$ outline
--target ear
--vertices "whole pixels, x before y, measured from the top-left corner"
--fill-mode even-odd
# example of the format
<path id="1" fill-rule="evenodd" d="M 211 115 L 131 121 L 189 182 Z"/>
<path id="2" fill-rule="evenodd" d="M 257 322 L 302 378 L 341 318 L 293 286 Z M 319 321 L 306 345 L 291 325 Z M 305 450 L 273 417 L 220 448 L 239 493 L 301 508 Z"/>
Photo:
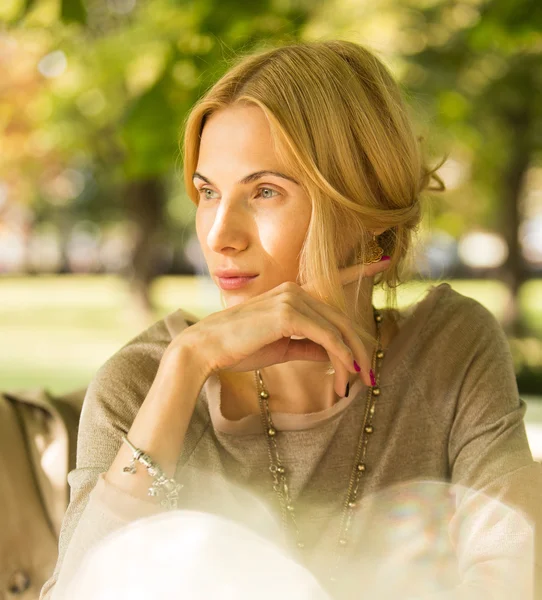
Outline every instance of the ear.
<path id="1" fill-rule="evenodd" d="M 378 236 L 387 231 L 387 228 L 381 228 L 373 230 L 376 235 Z"/>

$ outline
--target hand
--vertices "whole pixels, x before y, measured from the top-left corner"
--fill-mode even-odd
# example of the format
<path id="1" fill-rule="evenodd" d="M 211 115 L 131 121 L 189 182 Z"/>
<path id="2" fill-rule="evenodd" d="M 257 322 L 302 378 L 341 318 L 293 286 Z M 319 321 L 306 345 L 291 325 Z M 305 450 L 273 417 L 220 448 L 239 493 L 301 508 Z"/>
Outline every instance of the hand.
<path id="1" fill-rule="evenodd" d="M 311 285 L 300 286 L 293 282 L 285 282 L 266 292 L 237 305 L 209 315 L 182 332 L 179 342 L 197 350 L 205 365 L 204 369 L 207 374 L 217 371 L 246 372 L 285 362 L 300 360 L 332 363 L 335 370 L 335 392 L 342 397 L 351 373 L 357 373 L 353 364 L 354 359 L 361 368 L 360 376 L 367 385 L 371 385 L 369 373 L 371 360 L 362 341 L 354 330 L 352 322 L 338 310 L 321 301 L 311 294 Z M 370 277 L 387 268 L 390 264 L 388 260 L 368 265 L 355 265 L 342 270 L 340 276 L 342 285 L 355 281 L 359 276 Z M 298 336 L 306 339 L 292 340 L 291 336 Z"/>

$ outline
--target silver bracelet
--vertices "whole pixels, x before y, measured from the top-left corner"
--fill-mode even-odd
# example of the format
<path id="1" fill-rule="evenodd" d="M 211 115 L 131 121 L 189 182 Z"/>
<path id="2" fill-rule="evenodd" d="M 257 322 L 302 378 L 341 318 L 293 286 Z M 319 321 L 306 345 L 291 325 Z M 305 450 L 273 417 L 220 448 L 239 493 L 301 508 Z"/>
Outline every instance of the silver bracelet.
<path id="1" fill-rule="evenodd" d="M 148 472 L 154 479 L 152 484 L 148 491 L 148 495 L 154 497 L 164 495 L 164 498 L 160 501 L 160 505 L 170 510 L 177 509 L 177 503 L 179 492 L 184 487 L 173 479 L 168 478 L 159 466 L 152 460 L 150 456 L 134 446 L 126 436 L 122 436 L 122 441 L 126 443 L 133 451 L 133 455 L 129 466 L 123 468 L 123 473 L 136 474 L 136 461 L 140 462 L 146 467 Z"/>

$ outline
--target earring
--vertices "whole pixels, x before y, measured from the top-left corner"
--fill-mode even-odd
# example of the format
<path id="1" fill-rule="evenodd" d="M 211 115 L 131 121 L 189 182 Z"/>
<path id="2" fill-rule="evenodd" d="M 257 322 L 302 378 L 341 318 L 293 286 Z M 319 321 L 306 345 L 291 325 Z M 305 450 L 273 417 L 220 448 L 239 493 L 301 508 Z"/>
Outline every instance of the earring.
<path id="1" fill-rule="evenodd" d="M 379 262 L 382 256 L 384 251 L 382 247 L 381 248 L 376 240 L 376 235 L 377 234 L 373 233 L 373 239 L 368 243 L 366 251 L 366 261 L 364 261 L 361 250 L 358 255 L 358 262 L 361 262 L 366 265 L 374 263 Z"/>

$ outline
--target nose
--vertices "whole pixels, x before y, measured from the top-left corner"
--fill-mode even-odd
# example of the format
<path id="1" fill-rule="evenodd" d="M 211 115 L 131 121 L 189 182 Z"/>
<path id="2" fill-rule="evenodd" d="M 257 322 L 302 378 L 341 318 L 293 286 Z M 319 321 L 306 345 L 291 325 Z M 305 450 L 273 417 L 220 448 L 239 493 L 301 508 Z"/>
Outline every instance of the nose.
<path id="1" fill-rule="evenodd" d="M 207 243 L 209 248 L 216 252 L 220 252 L 224 247 L 240 247 L 244 246 L 250 226 L 249 220 L 240 204 L 229 201 L 222 201 L 215 212 L 213 220 L 207 236 Z"/>

